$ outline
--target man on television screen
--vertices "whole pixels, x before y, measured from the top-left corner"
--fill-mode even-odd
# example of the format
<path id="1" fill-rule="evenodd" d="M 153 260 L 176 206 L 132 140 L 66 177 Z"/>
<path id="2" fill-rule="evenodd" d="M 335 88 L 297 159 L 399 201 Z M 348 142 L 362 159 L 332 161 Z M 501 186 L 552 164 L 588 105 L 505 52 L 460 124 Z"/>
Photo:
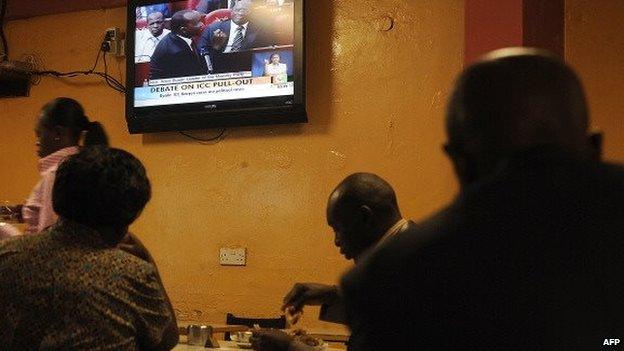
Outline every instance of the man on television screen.
<path id="1" fill-rule="evenodd" d="M 236 60 L 236 55 L 232 55 L 228 58 L 222 56 L 222 54 L 235 54 L 241 52 L 248 51 L 253 48 L 269 46 L 270 42 L 263 28 L 259 25 L 250 19 L 252 14 L 252 2 L 248 0 L 241 0 L 236 2 L 232 10 L 231 19 L 224 21 L 217 21 L 206 28 L 201 36 L 199 44 L 200 50 L 204 53 L 209 54 L 215 66 L 215 70 L 219 70 L 219 66 L 226 65 Z M 250 59 L 247 64 L 250 65 Z"/>
<path id="2" fill-rule="evenodd" d="M 201 75 L 206 75 L 208 70 L 205 59 L 199 55 L 199 51 L 192 38 L 201 33 L 201 24 L 202 14 L 193 10 L 183 10 L 175 13 L 171 19 L 171 33 L 164 37 L 157 46 L 151 58 L 150 69 L 150 79 L 159 79 Z"/>
<path id="3" fill-rule="evenodd" d="M 136 47 L 135 58 L 135 62 L 149 62 L 152 55 L 157 45 L 166 35 L 170 33 L 170 30 L 166 29 L 165 26 L 164 15 L 160 12 L 153 12 L 147 16 L 147 29 L 137 30 L 135 36 L 135 43 Z"/>

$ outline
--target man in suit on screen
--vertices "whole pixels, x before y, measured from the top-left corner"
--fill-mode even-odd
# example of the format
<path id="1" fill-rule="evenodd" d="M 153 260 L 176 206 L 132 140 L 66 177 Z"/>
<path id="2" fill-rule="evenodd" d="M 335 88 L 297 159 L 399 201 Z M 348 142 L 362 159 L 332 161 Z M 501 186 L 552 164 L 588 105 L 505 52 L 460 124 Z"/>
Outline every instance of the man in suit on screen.
<path id="1" fill-rule="evenodd" d="M 201 56 L 197 46 L 192 39 L 201 32 L 201 24 L 202 14 L 193 10 L 184 10 L 176 12 L 172 17 L 171 22 L 171 33 L 164 37 L 157 46 L 151 58 L 150 69 L 150 79 L 159 79 L 201 75 L 208 74 L 208 69 L 205 59 Z"/>
<path id="2" fill-rule="evenodd" d="M 199 46 L 202 53 L 210 56 L 215 67 L 215 71 L 229 71 L 250 70 L 251 64 L 251 55 L 248 51 L 254 48 L 266 47 L 272 44 L 263 27 L 251 19 L 252 11 L 252 3 L 248 0 L 237 1 L 232 10 L 231 19 L 224 21 L 217 21 L 204 29 L 199 42 Z"/>

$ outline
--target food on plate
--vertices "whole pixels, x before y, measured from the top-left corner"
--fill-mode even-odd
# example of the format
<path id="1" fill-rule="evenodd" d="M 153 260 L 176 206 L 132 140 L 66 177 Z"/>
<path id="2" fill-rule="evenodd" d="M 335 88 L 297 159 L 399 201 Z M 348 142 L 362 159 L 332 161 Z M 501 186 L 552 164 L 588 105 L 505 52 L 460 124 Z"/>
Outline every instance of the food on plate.
<path id="1" fill-rule="evenodd" d="M 306 331 L 302 329 L 296 329 L 289 332 L 293 336 L 294 340 L 298 341 L 305 344 L 309 346 L 316 347 L 321 346 L 324 344 L 323 340 L 316 338 L 312 336 L 308 335 Z"/>

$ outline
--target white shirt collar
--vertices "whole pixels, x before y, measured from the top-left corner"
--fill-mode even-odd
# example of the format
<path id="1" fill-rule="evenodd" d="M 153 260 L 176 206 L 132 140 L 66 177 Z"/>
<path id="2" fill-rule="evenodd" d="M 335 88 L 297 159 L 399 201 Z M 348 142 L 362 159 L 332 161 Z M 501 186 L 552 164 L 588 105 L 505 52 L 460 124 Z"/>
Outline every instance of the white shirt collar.
<path id="1" fill-rule="evenodd" d="M 229 37 L 227 45 L 224 51 L 226 53 L 227 53 L 231 52 L 232 44 L 233 46 L 235 40 L 237 31 L 238 31 L 239 27 L 242 27 L 242 35 L 244 39 L 246 37 L 246 33 L 249 22 L 247 22 L 243 25 L 239 25 L 231 21 Z"/>
<path id="2" fill-rule="evenodd" d="M 188 44 L 192 51 L 193 48 L 192 45 L 193 42 L 192 39 L 187 38 L 179 35 L 176 35 L 183 40 Z"/>
<path id="3" fill-rule="evenodd" d="M 409 223 L 409 221 L 405 219 L 402 218 L 398 221 L 390 228 L 387 231 L 376 244 L 375 247 L 378 247 L 384 242 L 391 237 L 395 235 L 401 231 L 399 230 L 403 229 L 403 227 Z"/>
<path id="4" fill-rule="evenodd" d="M 79 152 L 79 148 L 76 146 L 71 146 L 58 150 L 51 154 L 39 159 L 38 162 L 39 172 L 43 173 L 49 170 L 52 166 L 57 166 L 66 158 L 71 155 L 75 154 Z"/>
<path id="5" fill-rule="evenodd" d="M 236 30 L 237 30 L 239 26 L 240 27 L 242 26 L 244 28 L 243 31 L 246 31 L 249 24 L 249 22 L 244 23 L 246 24 L 240 25 L 239 25 L 233 22 L 231 22 L 232 27 Z"/>

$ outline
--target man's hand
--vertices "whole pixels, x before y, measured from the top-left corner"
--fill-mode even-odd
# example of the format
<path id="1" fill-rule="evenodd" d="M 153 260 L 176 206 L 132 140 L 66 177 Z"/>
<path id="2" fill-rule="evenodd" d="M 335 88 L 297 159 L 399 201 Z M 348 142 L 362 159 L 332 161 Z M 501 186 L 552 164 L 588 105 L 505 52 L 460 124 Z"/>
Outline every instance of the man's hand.
<path id="1" fill-rule="evenodd" d="M 211 45 L 214 50 L 221 50 L 226 44 L 228 39 L 228 35 L 220 29 L 216 29 L 213 33 Z"/>
<path id="2" fill-rule="evenodd" d="M 251 344 L 254 350 L 261 351 L 287 351 L 293 341 L 293 337 L 289 335 L 282 331 L 275 329 L 264 329 L 262 330 L 253 331 L 253 335 L 250 339 Z"/>
<path id="3" fill-rule="evenodd" d="M 314 283 L 296 283 L 287 295 L 284 297 L 283 302 L 282 311 L 285 311 L 290 320 L 290 324 L 296 324 L 300 316 L 305 305 L 319 305 L 332 302 L 338 297 L 337 286 Z"/>

